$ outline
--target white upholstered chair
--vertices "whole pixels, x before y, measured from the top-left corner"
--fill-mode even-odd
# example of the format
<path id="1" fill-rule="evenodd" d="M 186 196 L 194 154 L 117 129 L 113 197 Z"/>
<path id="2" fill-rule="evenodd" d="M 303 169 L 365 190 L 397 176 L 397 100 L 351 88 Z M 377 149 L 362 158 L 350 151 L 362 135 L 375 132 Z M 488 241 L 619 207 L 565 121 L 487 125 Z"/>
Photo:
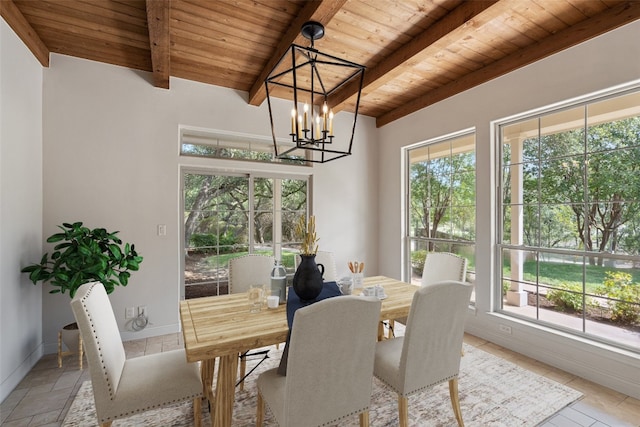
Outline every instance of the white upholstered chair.
<path id="1" fill-rule="evenodd" d="M 271 272 L 274 266 L 275 259 L 274 256 L 255 254 L 249 254 L 233 258 L 229 260 L 229 294 L 247 292 L 251 285 L 256 285 L 260 284 L 269 285 Z"/>
<path id="2" fill-rule="evenodd" d="M 83 340 L 90 372 L 97 417 L 101 426 L 110 426 L 113 420 L 185 400 L 193 400 L 194 422 L 196 426 L 201 426 L 201 399 L 204 393 L 198 363 L 188 363 L 183 349 L 126 359 L 117 323 L 108 297 L 104 287 L 99 281 L 82 285 L 70 303 Z"/>
<path id="3" fill-rule="evenodd" d="M 426 255 L 421 282 L 422 286 L 428 285 L 442 281 L 447 280 L 466 281 L 467 259 L 452 253 L 442 252 L 431 252 Z"/>
<path id="4" fill-rule="evenodd" d="M 315 259 L 316 264 L 322 264 L 324 267 L 324 271 L 323 280 L 326 282 L 333 281 L 337 281 L 337 271 L 335 259 L 333 252 L 325 251 L 317 251 Z M 300 262 L 300 257 L 295 255 L 295 268 L 297 268 Z"/>
<path id="5" fill-rule="evenodd" d="M 229 294 L 247 292 L 251 285 L 258 285 L 263 284 L 269 289 L 271 271 L 273 269 L 275 260 L 274 256 L 255 254 L 249 254 L 238 257 L 229 260 Z M 249 354 L 248 349 L 240 354 L 239 375 L 239 382 L 240 390 L 244 390 L 244 378 L 246 374 L 246 358 L 256 354 Z M 261 354 L 266 355 L 266 351 Z"/>
<path id="6" fill-rule="evenodd" d="M 448 380 L 451 401 L 455 417 L 460 427 L 464 425 L 461 412 L 458 391 L 458 378 L 466 315 L 472 290 L 472 285 L 458 281 L 444 281 L 420 288 L 414 295 L 404 336 L 378 342 L 376 347 L 374 375 L 397 393 L 400 427 L 406 427 L 408 423 L 408 396 Z"/>
<path id="7" fill-rule="evenodd" d="M 420 285 L 425 286 L 445 280 L 466 281 L 467 259 L 456 254 L 445 252 L 429 252 L 426 256 Z M 406 325 L 407 317 L 389 320 L 390 327 L 389 334 L 390 339 L 393 334 L 394 321 Z"/>
<path id="8" fill-rule="evenodd" d="M 359 414 L 361 426 L 368 426 L 373 374 L 373 364 L 381 302 L 373 297 L 341 296 L 320 301 L 296 311 L 291 332 L 286 376 L 279 375 L 276 368 L 262 373 L 257 379 L 258 401 L 256 427 L 263 425 L 265 403 L 280 427 L 320 426 L 333 425 L 345 418 Z"/>

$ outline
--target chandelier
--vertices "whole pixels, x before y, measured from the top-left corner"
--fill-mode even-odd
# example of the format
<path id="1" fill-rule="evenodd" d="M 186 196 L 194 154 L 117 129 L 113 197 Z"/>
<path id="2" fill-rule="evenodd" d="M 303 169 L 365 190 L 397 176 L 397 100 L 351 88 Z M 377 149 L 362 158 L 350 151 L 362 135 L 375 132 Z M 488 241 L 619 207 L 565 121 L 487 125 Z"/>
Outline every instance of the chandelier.
<path id="1" fill-rule="evenodd" d="M 324 37 L 324 26 L 316 21 L 309 21 L 302 25 L 301 34 L 310 41 L 310 48 L 292 44 L 283 55 L 265 80 L 265 84 L 275 155 L 281 159 L 304 159 L 311 162 L 323 163 L 350 155 L 352 147 L 364 75 L 364 66 L 321 52 L 314 48 L 314 41 Z M 353 81 L 358 87 L 351 129 L 334 129 L 334 115 L 331 105 L 331 96 L 340 88 Z M 290 99 L 293 103 L 290 116 L 274 118 L 274 112 L 272 108 L 272 97 Z"/>

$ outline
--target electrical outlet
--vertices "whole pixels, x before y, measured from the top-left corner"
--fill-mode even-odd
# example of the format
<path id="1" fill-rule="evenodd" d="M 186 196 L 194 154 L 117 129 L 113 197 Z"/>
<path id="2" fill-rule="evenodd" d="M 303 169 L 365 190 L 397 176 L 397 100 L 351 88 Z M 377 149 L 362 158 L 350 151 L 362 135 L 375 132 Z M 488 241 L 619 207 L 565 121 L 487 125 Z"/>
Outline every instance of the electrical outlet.
<path id="1" fill-rule="evenodd" d="M 145 306 L 138 306 L 138 316 L 148 316 L 147 311 L 147 307 Z"/>
<path id="2" fill-rule="evenodd" d="M 167 228 L 168 227 L 164 224 L 158 224 L 157 227 L 157 235 L 160 236 L 166 236 Z"/>
<path id="3" fill-rule="evenodd" d="M 500 324 L 499 326 L 499 330 L 504 333 L 509 334 L 513 333 L 511 327 L 506 325 Z"/>
<path id="4" fill-rule="evenodd" d="M 127 307 L 125 311 L 125 318 L 127 319 L 134 318 L 135 316 L 134 311 L 134 307 Z"/>

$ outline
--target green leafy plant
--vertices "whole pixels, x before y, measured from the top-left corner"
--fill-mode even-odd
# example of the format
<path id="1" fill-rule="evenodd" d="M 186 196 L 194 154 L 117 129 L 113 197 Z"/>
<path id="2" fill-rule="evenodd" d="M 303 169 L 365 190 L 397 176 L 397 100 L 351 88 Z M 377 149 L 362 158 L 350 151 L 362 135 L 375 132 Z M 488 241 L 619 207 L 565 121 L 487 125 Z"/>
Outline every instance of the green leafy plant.
<path id="1" fill-rule="evenodd" d="M 603 282 L 603 285 L 596 290 L 597 294 L 607 297 L 611 313 L 612 320 L 623 323 L 631 324 L 640 321 L 640 284 L 632 282 L 632 277 L 630 273 L 606 271 L 606 278 Z"/>
<path id="2" fill-rule="evenodd" d="M 583 311 L 583 295 L 582 287 L 579 285 L 571 283 L 561 283 L 558 288 L 550 290 L 547 294 L 547 299 L 554 303 L 559 308 L 564 311 L 581 312 Z M 593 305 L 593 303 L 589 297 L 585 297 L 585 306 Z"/>
<path id="3" fill-rule="evenodd" d="M 427 253 L 427 250 L 416 250 L 411 253 L 411 263 L 413 271 L 417 274 L 422 275 L 424 268 L 425 261 Z"/>
<path id="4" fill-rule="evenodd" d="M 511 285 L 510 286 L 510 281 L 506 280 L 503 280 L 502 283 L 502 296 L 505 296 L 509 290 Z"/>
<path id="5" fill-rule="evenodd" d="M 195 233 L 191 235 L 190 241 L 192 246 L 196 248 L 191 250 L 195 253 L 204 254 L 218 253 L 220 254 L 229 253 L 233 253 L 243 249 L 243 245 L 241 245 L 236 236 L 231 232 L 226 232 L 218 237 L 218 235 L 209 233 L 207 234 L 199 234 Z"/>
<path id="6" fill-rule="evenodd" d="M 112 293 L 116 286 L 126 286 L 130 277 L 130 271 L 137 271 L 143 259 L 135 250 L 134 245 L 127 243 L 123 245 L 121 239 L 117 237 L 118 231 L 110 232 L 103 228 L 90 229 L 83 226 L 83 222 L 76 222 L 72 224 L 64 223 L 59 227 L 63 232 L 54 234 L 46 240 L 50 243 L 57 243 L 52 254 L 45 253 L 39 263 L 30 265 L 22 269 L 22 273 L 29 273 L 30 280 L 35 284 L 40 281 L 49 283 L 56 288 L 49 293 L 64 293 L 68 291 L 72 298 L 80 286 L 90 281 L 101 281 L 108 293 Z"/>

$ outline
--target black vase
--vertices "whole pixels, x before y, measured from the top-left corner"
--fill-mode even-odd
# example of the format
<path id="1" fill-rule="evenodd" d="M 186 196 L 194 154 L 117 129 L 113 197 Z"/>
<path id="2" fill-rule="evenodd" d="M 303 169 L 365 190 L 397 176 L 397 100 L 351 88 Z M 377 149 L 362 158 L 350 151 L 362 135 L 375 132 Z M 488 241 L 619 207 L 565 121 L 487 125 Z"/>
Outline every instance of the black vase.
<path id="1" fill-rule="evenodd" d="M 323 289 L 323 283 L 324 265 L 315 263 L 315 254 L 307 255 L 301 255 L 301 261 L 293 277 L 293 288 L 295 292 L 302 301 L 311 301 L 316 299 Z"/>

